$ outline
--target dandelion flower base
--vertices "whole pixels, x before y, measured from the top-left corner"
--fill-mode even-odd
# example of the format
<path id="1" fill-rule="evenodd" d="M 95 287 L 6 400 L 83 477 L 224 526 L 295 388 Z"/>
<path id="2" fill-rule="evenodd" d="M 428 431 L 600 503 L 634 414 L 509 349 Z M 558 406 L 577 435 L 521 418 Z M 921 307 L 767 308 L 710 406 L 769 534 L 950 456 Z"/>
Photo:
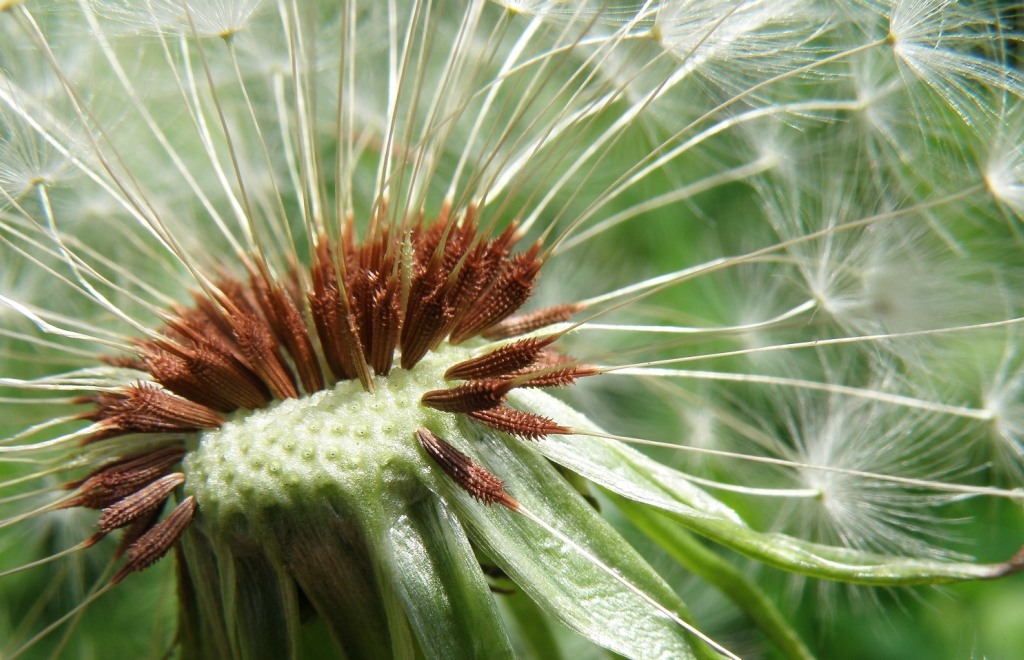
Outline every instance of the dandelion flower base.
<path id="1" fill-rule="evenodd" d="M 225 422 L 221 428 L 201 433 L 197 448 L 185 458 L 186 492 L 194 494 L 205 526 L 218 529 L 232 528 L 241 518 L 251 523 L 267 511 L 305 510 L 313 501 L 328 502 L 333 506 L 354 511 L 376 508 L 382 498 L 405 496 L 412 501 L 425 495 L 424 481 L 436 477 L 436 470 L 415 439 L 418 427 L 433 428 L 451 441 L 456 432 L 449 415 L 419 405 L 423 393 L 447 386 L 442 375 L 446 367 L 471 355 L 466 348 L 448 347 L 425 358 L 413 370 L 394 369 L 385 377 L 377 377 L 374 391 L 364 390 L 358 381 L 341 381 L 331 388 L 301 398 L 281 401 L 261 410 L 247 412 Z M 262 522 L 274 526 L 273 517 Z"/>

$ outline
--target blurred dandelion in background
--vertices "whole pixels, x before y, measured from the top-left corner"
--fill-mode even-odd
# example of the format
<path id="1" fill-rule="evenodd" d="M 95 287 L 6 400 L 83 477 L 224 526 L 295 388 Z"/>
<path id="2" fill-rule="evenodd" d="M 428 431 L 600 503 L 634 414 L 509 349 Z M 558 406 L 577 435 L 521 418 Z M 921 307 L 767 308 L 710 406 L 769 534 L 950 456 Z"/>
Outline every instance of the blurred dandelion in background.
<path id="1" fill-rule="evenodd" d="M 1007 3 L 746 1 L 274 3 L 260 0 L 39 3 L 0 0 L 0 554 L 0 653 L 5 657 L 556 657 L 614 652 L 629 657 L 1010 656 L 1024 641 L 1019 611 L 1024 460 L 1023 299 L 1024 130 L 1021 7 Z M 945 592 L 894 588 L 968 581 Z"/>

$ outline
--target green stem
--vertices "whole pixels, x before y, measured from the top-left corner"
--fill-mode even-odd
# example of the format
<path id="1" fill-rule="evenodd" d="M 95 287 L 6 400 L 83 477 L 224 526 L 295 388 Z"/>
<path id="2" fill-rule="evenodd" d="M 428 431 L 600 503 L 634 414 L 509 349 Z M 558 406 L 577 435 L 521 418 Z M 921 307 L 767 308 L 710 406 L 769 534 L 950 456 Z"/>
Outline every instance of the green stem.
<path id="1" fill-rule="evenodd" d="M 610 498 L 635 526 L 656 542 L 673 558 L 692 572 L 720 590 L 748 615 L 786 657 L 794 659 L 812 659 L 813 655 L 775 606 L 759 587 L 745 576 L 734 566 L 706 547 L 678 524 L 652 508 L 611 493 L 607 493 Z"/>

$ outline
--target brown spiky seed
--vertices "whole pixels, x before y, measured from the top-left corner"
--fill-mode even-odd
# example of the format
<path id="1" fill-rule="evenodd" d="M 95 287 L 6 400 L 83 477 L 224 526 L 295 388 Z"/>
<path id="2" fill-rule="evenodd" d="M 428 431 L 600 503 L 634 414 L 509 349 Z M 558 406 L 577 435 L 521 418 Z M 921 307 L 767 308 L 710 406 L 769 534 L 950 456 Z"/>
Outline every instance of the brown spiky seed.
<path id="1" fill-rule="evenodd" d="M 455 310 L 448 298 L 448 288 L 442 284 L 425 295 L 417 307 L 415 316 L 409 315 L 401 337 L 401 364 L 403 368 L 410 369 L 443 337 L 442 330 L 447 326 L 454 315 Z"/>
<path id="2" fill-rule="evenodd" d="M 484 467 L 426 428 L 419 428 L 416 436 L 426 452 L 457 485 L 473 497 L 488 505 L 496 503 L 517 512 L 520 504 L 505 491 L 503 482 Z"/>
<path id="3" fill-rule="evenodd" d="M 298 398 L 298 393 L 294 376 L 280 354 L 276 339 L 265 321 L 252 314 L 243 313 L 233 317 L 233 324 L 235 335 L 235 341 L 250 368 L 254 371 L 277 399 Z"/>
<path id="4" fill-rule="evenodd" d="M 492 408 L 503 403 L 508 392 L 512 387 L 512 382 L 492 379 L 488 380 L 471 381 L 458 387 L 429 391 L 421 397 L 421 404 L 444 412 L 459 413 L 465 413 Z"/>
<path id="5" fill-rule="evenodd" d="M 104 508 L 125 497 L 165 474 L 170 467 L 179 462 L 186 452 L 181 446 L 168 446 L 143 454 L 129 457 L 123 460 L 96 469 L 83 480 L 66 484 L 67 488 L 78 488 L 78 492 L 74 497 L 62 504 L 62 508 L 82 506 L 95 509 Z"/>
<path id="6" fill-rule="evenodd" d="M 578 378 L 596 375 L 600 373 L 598 369 L 588 366 L 580 365 L 567 368 L 547 371 L 543 370 L 532 373 L 525 373 L 514 375 L 518 387 L 542 388 L 563 387 L 574 384 Z"/>
<path id="7" fill-rule="evenodd" d="M 509 338 L 529 333 L 552 324 L 568 321 L 573 315 L 581 310 L 583 306 L 566 304 L 549 307 L 526 314 L 511 316 L 485 330 L 482 334 L 484 338 L 493 340 Z"/>
<path id="8" fill-rule="evenodd" d="M 554 336 L 545 338 L 529 338 L 517 341 L 500 347 L 488 353 L 459 363 L 448 369 L 444 375 L 446 379 L 465 380 L 492 378 L 511 373 L 533 365 L 542 351 L 555 340 Z"/>
<path id="9" fill-rule="evenodd" d="M 162 558 L 179 539 L 194 517 L 196 506 L 194 496 L 188 496 L 162 521 L 154 525 L 129 547 L 124 565 L 111 580 L 111 585 L 116 585 L 131 573 L 143 570 Z"/>
<path id="10" fill-rule="evenodd" d="M 115 560 L 120 559 L 129 548 L 148 531 L 150 530 L 157 521 L 166 501 L 165 499 L 159 506 L 123 528 L 119 542 L 114 554 Z M 101 532 L 97 536 L 104 536 Z"/>
<path id="11" fill-rule="evenodd" d="M 98 521 L 98 526 L 101 532 L 107 533 L 136 521 L 160 507 L 174 489 L 185 481 L 185 476 L 181 473 L 172 473 L 160 478 L 141 489 L 127 496 L 104 509 Z"/>
<path id="12" fill-rule="evenodd" d="M 180 347 L 165 343 L 147 348 L 144 358 L 148 370 L 155 380 L 168 389 L 183 397 L 222 412 L 230 412 L 239 408 L 253 409 L 265 407 L 271 400 L 270 392 L 258 377 L 236 357 L 229 354 L 213 340 L 200 343 L 192 347 Z"/>
<path id="13" fill-rule="evenodd" d="M 318 391 L 324 387 L 323 377 L 311 339 L 301 314 L 282 286 L 275 283 L 265 269 L 251 274 L 250 281 L 262 310 L 278 340 L 282 343 L 292 359 L 301 384 L 307 393 Z"/>
<path id="14" fill-rule="evenodd" d="M 205 428 L 218 428 L 223 422 L 222 418 L 206 406 L 172 394 L 149 383 L 138 383 L 113 392 L 105 392 L 96 397 L 96 409 L 83 417 L 97 422 L 98 430 L 87 438 L 86 443 L 118 435 L 132 433 L 152 433 L 193 431 Z"/>
<path id="15" fill-rule="evenodd" d="M 538 257 L 539 246 L 535 245 L 531 250 L 514 258 L 508 263 L 492 286 L 481 296 L 471 314 L 463 318 L 452 331 L 450 340 L 456 344 L 484 331 L 502 321 L 525 303 L 532 293 L 542 262 Z"/>
<path id="16" fill-rule="evenodd" d="M 506 406 L 498 406 L 491 409 L 466 413 L 469 417 L 485 425 L 495 429 L 524 439 L 535 440 L 554 434 L 569 434 L 573 431 L 569 428 L 558 424 L 549 418 L 531 413 L 510 408 Z"/>

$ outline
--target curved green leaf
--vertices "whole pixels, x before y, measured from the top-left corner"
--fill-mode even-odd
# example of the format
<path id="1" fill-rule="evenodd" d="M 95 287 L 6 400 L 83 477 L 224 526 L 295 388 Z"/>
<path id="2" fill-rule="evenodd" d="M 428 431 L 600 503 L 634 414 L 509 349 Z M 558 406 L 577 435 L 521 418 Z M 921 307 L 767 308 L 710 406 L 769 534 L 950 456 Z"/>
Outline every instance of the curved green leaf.
<path id="1" fill-rule="evenodd" d="M 647 536 L 659 544 L 667 553 L 692 572 L 716 587 L 739 607 L 775 645 L 786 657 L 796 660 L 810 660 L 813 656 L 767 595 L 737 567 L 706 547 L 689 532 L 658 509 L 634 502 L 626 498 L 612 494 L 611 499 L 633 524 Z"/>
<path id="2" fill-rule="evenodd" d="M 591 436 L 549 436 L 533 444 L 539 452 L 551 460 L 626 498 L 660 508 L 691 530 L 759 561 L 790 571 L 810 576 L 868 585 L 895 586 L 995 578 L 1024 569 L 1024 551 L 1006 563 L 980 564 L 885 555 L 814 543 L 783 534 L 758 532 L 745 524 L 733 510 L 687 481 L 685 476 L 614 440 Z M 597 429 L 585 417 L 549 395 L 536 391 L 515 391 L 510 399 L 513 404 L 579 429 Z"/>
<path id="3" fill-rule="evenodd" d="M 594 642 L 619 654 L 637 658 L 693 658 L 692 636 L 665 612 L 689 621 L 689 614 L 676 595 L 616 531 L 610 527 L 558 473 L 549 463 L 518 441 L 497 436 L 467 423 L 464 431 L 474 441 L 447 438 L 505 480 L 507 491 L 533 514 L 558 531 L 562 538 L 523 515 L 498 506 L 487 506 L 475 500 L 447 478 L 432 484 L 451 504 L 473 540 L 544 610 Z M 639 595 L 638 591 L 660 604 L 664 611 Z"/>
<path id="4" fill-rule="evenodd" d="M 389 512 L 390 526 L 385 532 L 383 566 L 398 593 L 425 657 L 451 660 L 481 658 L 513 658 L 513 652 L 492 595 L 462 527 L 445 505 L 433 498 L 426 498 L 410 506 Z"/>
<path id="5" fill-rule="evenodd" d="M 218 562 L 221 572 L 221 585 L 227 629 L 233 631 L 234 656 L 246 660 L 279 660 L 297 657 L 298 630 L 300 621 L 294 583 L 259 552 L 237 555 L 226 547 L 219 547 Z"/>

